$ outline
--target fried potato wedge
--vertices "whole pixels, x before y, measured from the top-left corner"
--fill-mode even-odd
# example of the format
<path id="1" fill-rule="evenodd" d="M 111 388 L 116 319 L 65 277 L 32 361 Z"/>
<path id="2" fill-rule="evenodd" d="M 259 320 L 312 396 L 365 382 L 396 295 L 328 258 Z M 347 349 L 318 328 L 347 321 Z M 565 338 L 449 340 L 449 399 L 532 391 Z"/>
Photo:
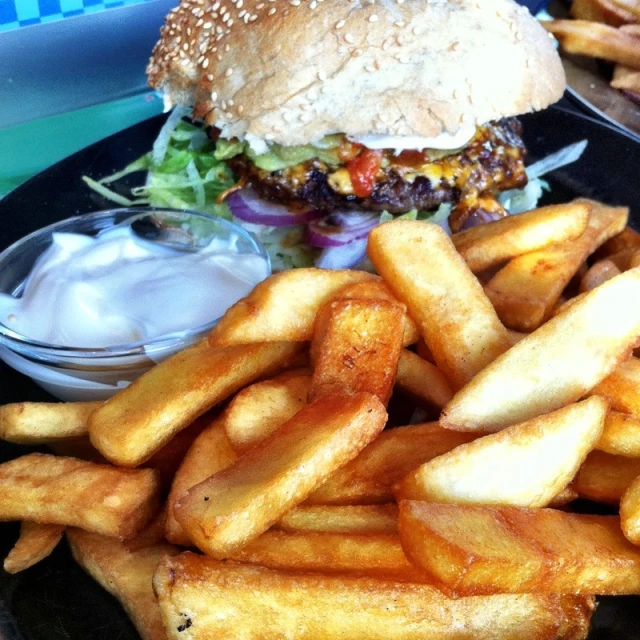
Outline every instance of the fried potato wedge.
<path id="1" fill-rule="evenodd" d="M 620 508 L 621 528 L 626 538 L 635 545 L 640 545 L 640 476 L 638 476 L 629 486 L 623 495 L 620 504 Z"/>
<path id="2" fill-rule="evenodd" d="M 452 399 L 453 393 L 445 376 L 436 366 L 412 352 L 404 349 L 400 354 L 396 379 L 396 388 L 410 397 L 413 401 L 422 406 L 442 408 Z"/>
<path id="3" fill-rule="evenodd" d="M 457 593 L 464 595 L 502 593 L 545 592 L 584 594 L 632 594 L 640 592 L 640 551 L 623 536 L 618 516 L 598 516 L 568 513 L 551 509 L 523 509 L 515 507 L 490 507 L 438 504 L 404 500 L 400 505 L 399 527 L 403 547 L 408 557 Z"/>
<path id="4" fill-rule="evenodd" d="M 435 224 L 404 220 L 397 220 L 374 227 L 369 236 L 368 254 L 375 267 L 396 296 L 407 305 L 411 316 L 417 321 L 422 335 L 432 352 L 436 363 L 454 390 L 459 389 L 481 370 L 511 346 L 510 338 L 478 282 L 443 230 Z"/>
<path id="5" fill-rule="evenodd" d="M 57 457 L 49 454 L 31 453 L 0 465 L 0 521 L 27 520 L 42 523 L 75 526 L 106 535 L 125 538 L 133 535 L 145 526 L 157 511 L 159 499 L 159 481 L 157 473 L 152 469 L 131 470 L 96 464 L 71 458 Z"/>
<path id="6" fill-rule="evenodd" d="M 174 506 L 174 515 L 198 548 L 215 557 L 226 557 L 265 531 L 293 507 L 301 502 L 333 472 L 353 458 L 384 428 L 387 418 L 386 411 L 377 398 L 367 393 L 360 393 L 352 396 L 327 395 L 308 405 L 264 441 L 247 452 L 231 466 L 190 489 Z"/>
<path id="7" fill-rule="evenodd" d="M 476 376 L 467 386 L 460 390 L 443 410 L 441 421 L 443 427 L 458 430 L 475 430 L 498 431 L 503 428 L 555 410 L 578 399 L 604 379 L 622 362 L 626 360 L 640 333 L 640 269 L 634 269 L 617 276 L 592 291 L 517 344 Z"/>
<path id="8" fill-rule="evenodd" d="M 47 444 L 55 440 L 79 437 L 87 434 L 87 422 L 89 414 L 103 403 L 101 402 L 53 403 L 25 402 L 0 406 L 0 438 L 14 443 L 28 445 Z"/>
<path id="9" fill-rule="evenodd" d="M 595 448 L 610 454 L 640 458 L 640 418 L 633 415 L 611 410 L 607 415 L 605 420 L 603 432 Z"/>
<path id="10" fill-rule="evenodd" d="M 384 300 L 399 303 L 399 301 L 394 295 L 382 279 L 378 278 L 372 280 L 368 280 L 354 284 L 345 286 L 337 292 L 334 299 L 363 299 Z M 414 344 L 420 339 L 420 332 L 418 327 L 413 319 L 405 312 L 403 338 L 403 345 L 406 346 Z"/>
<path id="11" fill-rule="evenodd" d="M 189 450 L 175 476 L 167 500 L 168 508 L 166 526 L 166 537 L 169 542 L 183 546 L 191 546 L 191 540 L 175 517 L 174 508 L 178 500 L 190 489 L 214 474 L 230 466 L 237 458 L 230 444 L 224 428 L 224 417 L 218 417 L 210 422 L 206 429 L 202 431 Z"/>
<path id="12" fill-rule="evenodd" d="M 632 458 L 605 453 L 601 451 L 593 451 L 587 457 L 579 471 L 572 485 L 581 498 L 608 504 L 617 505 L 625 491 L 640 473 L 640 458 Z"/>
<path id="13" fill-rule="evenodd" d="M 269 568 L 287 571 L 313 571 L 325 574 L 337 573 L 343 575 L 353 574 L 402 582 L 433 583 L 433 579 L 422 570 L 415 567 L 406 558 L 397 534 L 377 534 L 371 533 L 364 535 L 320 532 L 288 533 L 276 531 L 268 531 L 231 555 L 230 559 L 246 564 L 259 565 Z"/>
<path id="14" fill-rule="evenodd" d="M 426 462 L 449 451 L 462 444 L 475 439 L 476 434 L 456 432 L 441 428 L 437 423 L 424 424 L 400 427 L 384 431 L 353 460 L 336 472 L 307 499 L 307 504 L 324 505 L 350 505 L 384 503 L 393 500 L 392 486 L 411 471 Z"/>
<path id="15" fill-rule="evenodd" d="M 613 409 L 640 417 L 640 358 L 632 357 L 618 366 L 612 373 L 593 388 L 591 393 L 609 398 Z"/>
<path id="16" fill-rule="evenodd" d="M 366 392 L 378 397 L 381 403 L 386 406 L 390 399 L 395 381 L 402 344 L 402 328 L 404 324 L 405 308 L 402 304 L 385 300 L 359 299 L 340 299 L 328 303 L 319 313 L 323 318 L 315 326 L 312 350 L 315 354 L 314 369 L 307 399 L 311 402 L 325 394 Z"/>
<path id="17" fill-rule="evenodd" d="M 166 640 L 167 636 L 153 588 L 153 575 L 160 561 L 179 552 L 178 548 L 166 544 L 147 547 L 131 553 L 117 540 L 77 529 L 69 529 L 66 534 L 74 559 L 107 591 L 117 598 L 127 613 L 143 640 Z"/>
<path id="18" fill-rule="evenodd" d="M 606 241 L 594 255 L 595 259 L 602 259 L 618 252 L 631 249 L 632 250 L 640 249 L 640 233 L 627 226 L 618 234 Z"/>
<path id="19" fill-rule="evenodd" d="M 540 22 L 558 40 L 562 49 L 568 53 L 602 59 L 621 64 L 634 69 L 640 69 L 640 50 L 638 46 L 637 38 L 614 27 L 596 22 L 581 20 L 553 20 Z"/>
<path id="20" fill-rule="evenodd" d="M 303 268 L 280 272 L 271 276 L 256 286 L 249 295 L 232 306 L 213 329 L 209 337 L 210 346 L 225 347 L 241 344 L 288 341 L 299 342 L 309 341 L 312 336 L 314 319 L 319 308 L 333 297 L 339 290 L 347 285 L 372 280 L 377 277 L 363 271 L 343 270 L 328 270 L 316 268 Z"/>
<path id="21" fill-rule="evenodd" d="M 614 26 L 619 26 L 634 21 L 634 15 L 623 7 L 618 4 L 615 0 L 573 0 L 570 12 L 571 16 L 579 20 L 592 21 L 599 22 Z"/>
<path id="22" fill-rule="evenodd" d="M 203 640 L 207 638 L 235 638 L 241 628 L 243 640 L 269 640 L 288 637 L 298 640 L 452 640 L 545 640 L 549 638 L 576 640 L 585 638 L 594 604 L 591 598 L 535 594 L 505 595 L 450 600 L 433 586 L 374 580 L 370 578 L 282 572 L 261 568 L 223 563 L 190 553 L 162 560 L 154 578 L 154 584 L 163 618 L 170 640 Z"/>
<path id="23" fill-rule="evenodd" d="M 497 265 L 519 255 L 536 251 L 550 245 L 564 242 L 575 239 L 585 231 L 591 211 L 590 206 L 583 202 L 574 201 L 566 204 L 547 206 L 517 215 L 504 217 L 496 221 L 479 225 L 452 235 L 453 243 L 472 271 L 476 273 Z"/>
<path id="24" fill-rule="evenodd" d="M 580 285 L 580 292 L 587 292 L 599 286 L 622 272 L 611 260 L 605 259 L 593 264 L 582 278 Z"/>
<path id="25" fill-rule="evenodd" d="M 462 445 L 424 464 L 404 478 L 395 491 L 398 499 L 410 499 L 444 503 L 533 507 L 547 506 L 570 482 L 587 455 L 598 441 L 602 433 L 604 420 L 608 410 L 608 403 L 601 398 L 594 397 Z"/>
<path id="26" fill-rule="evenodd" d="M 631 68 L 621 65 L 615 65 L 613 76 L 610 83 L 611 87 L 621 90 L 640 94 L 640 70 Z"/>
<path id="27" fill-rule="evenodd" d="M 331 533 L 366 534 L 388 534 L 397 533 L 398 509 L 395 503 L 387 504 L 329 506 L 313 506 L 301 505 L 293 509 L 283 516 L 275 526 L 276 529 L 290 533 L 326 532 Z"/>
<path id="28" fill-rule="evenodd" d="M 233 449 L 239 454 L 245 452 L 264 439 L 291 418 L 307 404 L 307 396 L 311 382 L 311 375 L 306 371 L 300 370 L 296 372 L 288 372 L 274 378 L 256 383 L 240 391 L 233 399 L 224 413 L 222 423 Z"/>
<path id="29" fill-rule="evenodd" d="M 301 345 L 292 341 L 235 346 L 225 349 L 213 349 L 202 343 L 178 353 L 157 365 L 94 411 L 89 418 L 89 430 L 91 442 L 108 460 L 120 466 L 133 467 L 140 465 L 195 419 L 253 380 L 274 371 L 299 352 Z"/>
<path id="30" fill-rule="evenodd" d="M 42 524 L 23 520 L 21 524 L 19 538 L 4 560 L 4 569 L 7 573 L 14 574 L 27 569 L 50 555 L 61 539 L 65 530 L 64 526 L 53 524 Z"/>
<path id="31" fill-rule="evenodd" d="M 590 208 L 592 212 L 584 233 L 575 240 L 552 246 L 514 258 L 492 278 L 485 287 L 485 291 L 495 308 L 502 322 L 511 329 L 526 332 L 534 331 L 551 316 L 560 296 L 587 257 L 605 241 L 622 230 L 628 220 L 628 208 L 609 207 L 587 200 L 577 200 L 573 203 Z"/>

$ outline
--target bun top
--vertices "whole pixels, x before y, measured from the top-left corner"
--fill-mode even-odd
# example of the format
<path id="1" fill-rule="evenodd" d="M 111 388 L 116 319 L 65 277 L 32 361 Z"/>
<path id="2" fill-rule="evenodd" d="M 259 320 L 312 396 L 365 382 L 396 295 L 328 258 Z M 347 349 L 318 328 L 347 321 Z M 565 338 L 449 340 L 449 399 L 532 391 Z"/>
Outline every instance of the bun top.
<path id="1" fill-rule="evenodd" d="M 162 90 L 170 103 L 194 107 L 194 115 L 221 129 L 223 137 L 258 138 L 286 145 L 307 144 L 333 133 L 433 137 L 443 133 L 455 134 L 461 128 L 544 108 L 560 98 L 566 83 L 559 57 L 547 33 L 525 8 L 510 0 L 185 0 L 168 15 L 147 70 L 151 86 Z"/>

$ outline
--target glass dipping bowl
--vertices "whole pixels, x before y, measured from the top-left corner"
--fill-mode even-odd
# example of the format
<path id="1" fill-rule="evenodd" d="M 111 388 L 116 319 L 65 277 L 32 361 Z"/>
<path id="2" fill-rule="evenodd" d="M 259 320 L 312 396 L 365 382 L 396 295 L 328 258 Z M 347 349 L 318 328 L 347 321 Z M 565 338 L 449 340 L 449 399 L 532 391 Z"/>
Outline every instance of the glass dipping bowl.
<path id="1" fill-rule="evenodd" d="M 140 342 L 97 348 L 77 348 L 44 343 L 19 334 L 0 321 L 0 358 L 16 370 L 30 377 L 40 386 L 61 400 L 72 401 L 106 399 L 159 362 L 203 338 L 218 321 L 218 317 L 203 325 Z M 237 253 L 257 255 L 265 259 L 267 276 L 271 273 L 270 260 L 263 246 L 244 229 L 229 221 L 195 212 L 169 209 L 135 207 L 116 209 L 81 215 L 52 224 L 26 236 L 0 253 L 0 292 L 19 297 L 24 284 L 36 261 L 52 243 L 52 234 L 63 232 L 94 236 L 104 230 L 117 226 L 131 226 L 141 238 L 189 251 L 195 251 L 206 246 L 215 238 L 232 242 Z"/>

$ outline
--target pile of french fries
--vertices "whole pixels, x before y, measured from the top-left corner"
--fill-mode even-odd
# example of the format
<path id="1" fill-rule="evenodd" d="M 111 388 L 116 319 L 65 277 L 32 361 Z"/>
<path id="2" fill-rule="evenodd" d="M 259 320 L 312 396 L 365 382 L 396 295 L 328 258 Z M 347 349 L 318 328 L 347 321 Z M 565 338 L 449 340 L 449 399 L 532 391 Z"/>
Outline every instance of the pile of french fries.
<path id="1" fill-rule="evenodd" d="M 229 310 L 205 341 L 163 362 L 105 403 L 11 404 L 0 408 L 0 437 L 19 444 L 50 446 L 52 454 L 32 453 L 0 465 L 0 520 L 22 521 L 21 535 L 3 564 L 8 572 L 22 571 L 48 555 L 65 534 L 76 561 L 122 603 L 144 640 L 229 638 L 261 640 L 514 639 L 586 638 L 597 595 L 640 594 L 640 421 L 640 360 L 633 355 L 640 331 L 640 235 L 627 227 L 628 209 L 580 200 L 546 207 L 448 236 L 436 225 L 398 219 L 373 229 L 367 252 L 378 273 L 302 269 L 274 274 Z M 570 505 L 578 497 L 606 504 L 614 515 L 585 515 Z M 395 424 L 393 405 L 413 408 L 417 423 Z"/>
<path id="2" fill-rule="evenodd" d="M 610 83 L 612 87 L 623 91 L 635 100 L 640 102 L 640 0 L 572 0 L 570 13 L 574 20 L 554 20 L 542 23 L 567 53 L 602 59 L 615 65 L 612 79 Z"/>

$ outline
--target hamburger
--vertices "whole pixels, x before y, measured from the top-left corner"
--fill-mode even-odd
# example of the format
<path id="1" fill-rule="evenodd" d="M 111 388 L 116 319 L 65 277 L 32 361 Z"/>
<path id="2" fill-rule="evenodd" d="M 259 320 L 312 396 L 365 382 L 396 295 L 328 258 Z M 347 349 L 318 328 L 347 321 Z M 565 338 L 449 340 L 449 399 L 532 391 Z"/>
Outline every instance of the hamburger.
<path id="1" fill-rule="evenodd" d="M 192 117 L 203 122 L 212 141 L 215 160 L 226 162 L 234 177 L 234 185 L 220 194 L 236 217 L 256 231 L 278 229 L 281 245 L 286 246 L 286 228 L 298 230 L 299 241 L 324 249 L 322 266 L 351 266 L 364 255 L 367 233 L 377 222 L 399 215 L 446 220 L 453 231 L 506 213 L 496 196 L 507 190 L 523 188 L 527 182 L 519 115 L 544 108 L 561 98 L 565 85 L 564 72 L 552 41 L 527 9 L 510 0 L 230 0 L 184 0 L 167 17 L 147 70 L 151 86 L 162 91 L 168 104 L 192 108 Z"/>

